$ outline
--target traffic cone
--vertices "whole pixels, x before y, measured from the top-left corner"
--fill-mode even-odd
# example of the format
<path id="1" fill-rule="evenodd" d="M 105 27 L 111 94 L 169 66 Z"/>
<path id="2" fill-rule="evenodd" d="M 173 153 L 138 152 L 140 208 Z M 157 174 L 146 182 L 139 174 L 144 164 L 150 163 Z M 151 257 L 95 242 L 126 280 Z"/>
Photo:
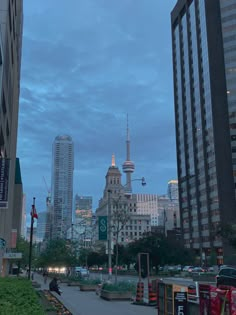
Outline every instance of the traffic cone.
<path id="1" fill-rule="evenodd" d="M 137 283 L 136 298 L 136 302 L 139 303 L 143 303 L 144 289 L 144 284 L 143 282 L 139 282 Z"/>
<path id="2" fill-rule="evenodd" d="M 157 293 L 152 289 L 152 285 L 150 282 L 148 285 L 148 293 L 149 305 L 156 305 L 157 303 Z"/>

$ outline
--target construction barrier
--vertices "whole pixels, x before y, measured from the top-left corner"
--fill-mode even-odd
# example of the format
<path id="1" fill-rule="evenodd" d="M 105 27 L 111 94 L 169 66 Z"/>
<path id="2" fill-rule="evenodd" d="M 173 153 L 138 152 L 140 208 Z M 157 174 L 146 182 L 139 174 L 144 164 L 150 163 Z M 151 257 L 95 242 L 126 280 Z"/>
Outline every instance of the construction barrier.
<path id="1" fill-rule="evenodd" d="M 192 295 L 196 296 L 196 286 L 195 285 L 192 285 L 188 286 L 188 292 L 187 290 L 188 294 L 188 295 Z"/>
<path id="2" fill-rule="evenodd" d="M 155 290 L 154 291 L 153 287 L 151 283 L 148 283 L 148 301 L 149 305 L 156 305 L 157 303 L 157 294 Z"/>
<path id="3" fill-rule="evenodd" d="M 189 285 L 187 289 L 187 295 L 188 301 L 194 302 L 198 302 L 199 296 L 199 291 L 198 284 L 196 281 L 195 285 Z"/>
<path id="4" fill-rule="evenodd" d="M 137 283 L 136 298 L 136 302 L 139 303 L 143 303 L 144 291 L 144 284 L 143 282 L 139 282 Z"/>
<path id="5" fill-rule="evenodd" d="M 185 315 L 199 315 L 199 307 L 198 302 L 192 300 L 194 296 L 193 293 L 191 296 L 191 301 L 188 300 L 188 287 L 185 285 L 165 283 L 161 280 L 157 282 L 157 315 L 174 315 L 178 314 Z M 190 288 L 190 292 L 195 293 L 191 290 L 194 288 Z"/>
<path id="6" fill-rule="evenodd" d="M 199 286 L 200 298 L 200 315 L 208 314 L 215 315 L 236 315 L 236 288 L 229 286 L 224 286 L 222 285 L 217 288 L 213 286 L 204 284 L 200 284 Z"/>

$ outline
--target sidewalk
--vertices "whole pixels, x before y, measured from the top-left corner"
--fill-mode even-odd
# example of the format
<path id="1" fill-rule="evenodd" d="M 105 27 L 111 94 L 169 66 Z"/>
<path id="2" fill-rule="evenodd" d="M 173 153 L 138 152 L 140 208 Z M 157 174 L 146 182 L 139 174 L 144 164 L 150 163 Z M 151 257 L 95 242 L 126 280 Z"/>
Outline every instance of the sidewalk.
<path id="1" fill-rule="evenodd" d="M 94 292 L 84 292 L 80 291 L 79 287 L 73 287 L 66 285 L 68 284 L 59 283 L 60 288 L 63 292 L 61 296 L 60 296 L 53 292 L 54 296 L 58 298 L 73 315 L 91 315 L 95 314 L 98 315 L 118 315 L 122 314 L 125 315 L 156 315 L 158 310 L 154 307 L 134 305 L 128 301 L 107 301 L 102 299 Z M 45 285 L 43 281 L 43 276 L 35 273 L 34 276 L 34 280 L 41 284 L 41 289 L 44 290 L 44 289 L 48 290 L 48 286 L 50 279 L 48 279 L 48 283 Z"/>

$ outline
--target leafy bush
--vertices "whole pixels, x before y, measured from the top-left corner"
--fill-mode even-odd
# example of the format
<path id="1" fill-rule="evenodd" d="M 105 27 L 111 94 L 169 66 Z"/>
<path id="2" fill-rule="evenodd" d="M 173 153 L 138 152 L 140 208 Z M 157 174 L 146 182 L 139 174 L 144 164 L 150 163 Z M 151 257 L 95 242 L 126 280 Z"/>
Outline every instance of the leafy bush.
<path id="1" fill-rule="evenodd" d="M 98 278 L 94 279 L 84 279 L 80 280 L 80 284 L 96 285 L 101 283 L 101 280 Z"/>
<path id="2" fill-rule="evenodd" d="M 79 281 L 80 283 L 81 279 L 77 276 L 69 276 L 68 279 L 69 280 L 74 282 Z"/>
<path id="3" fill-rule="evenodd" d="M 32 286 L 31 282 L 29 280 L 21 278 L 0 278 L 0 314 L 25 315 L 31 314 L 34 315 L 43 315 L 44 313 L 42 308 L 40 304 L 36 293 Z"/>
<path id="4" fill-rule="evenodd" d="M 132 282 L 123 281 L 121 282 L 116 283 L 118 284 L 108 283 L 104 283 L 102 287 L 102 289 L 109 291 L 113 291 L 112 292 L 116 291 L 121 292 L 126 292 L 130 291 L 134 293 L 135 293 L 136 289 L 136 284 Z"/>

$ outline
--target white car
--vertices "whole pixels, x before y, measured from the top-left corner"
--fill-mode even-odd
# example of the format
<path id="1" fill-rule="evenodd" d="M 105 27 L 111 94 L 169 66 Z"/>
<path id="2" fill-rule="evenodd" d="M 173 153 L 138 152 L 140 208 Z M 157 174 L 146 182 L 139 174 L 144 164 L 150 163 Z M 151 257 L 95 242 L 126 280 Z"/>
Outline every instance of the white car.
<path id="1" fill-rule="evenodd" d="M 84 268 L 79 266 L 77 267 L 75 267 L 75 271 L 76 273 L 80 271 L 80 270 Z"/>
<path id="2" fill-rule="evenodd" d="M 89 276 L 89 270 L 85 268 L 81 268 L 77 273 L 79 277 L 84 278 L 88 278 Z"/>

